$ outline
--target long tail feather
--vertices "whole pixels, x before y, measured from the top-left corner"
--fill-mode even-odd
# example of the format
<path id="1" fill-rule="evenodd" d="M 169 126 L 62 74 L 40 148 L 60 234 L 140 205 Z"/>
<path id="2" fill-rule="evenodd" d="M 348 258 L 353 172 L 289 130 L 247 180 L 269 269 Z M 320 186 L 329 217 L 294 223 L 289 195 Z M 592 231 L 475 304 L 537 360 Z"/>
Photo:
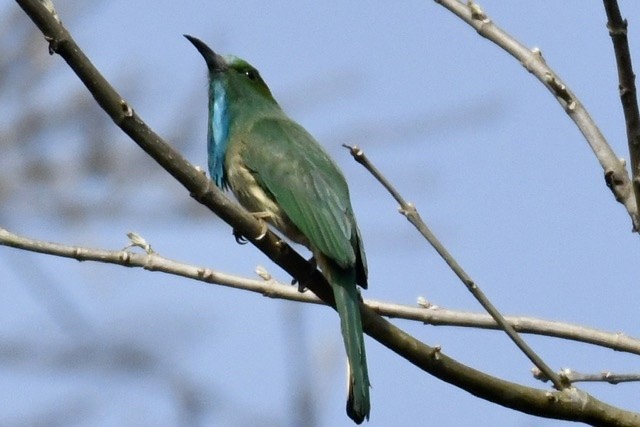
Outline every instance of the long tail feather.
<path id="1" fill-rule="evenodd" d="M 349 390 L 346 410 L 349 417 L 358 424 L 362 423 L 365 417 L 368 421 L 370 411 L 369 382 L 361 317 L 359 307 L 359 295 L 355 283 L 355 269 L 349 269 L 345 270 L 331 264 L 323 270 L 332 286 L 336 302 L 336 306 L 341 322 L 341 328 L 349 364 Z"/>

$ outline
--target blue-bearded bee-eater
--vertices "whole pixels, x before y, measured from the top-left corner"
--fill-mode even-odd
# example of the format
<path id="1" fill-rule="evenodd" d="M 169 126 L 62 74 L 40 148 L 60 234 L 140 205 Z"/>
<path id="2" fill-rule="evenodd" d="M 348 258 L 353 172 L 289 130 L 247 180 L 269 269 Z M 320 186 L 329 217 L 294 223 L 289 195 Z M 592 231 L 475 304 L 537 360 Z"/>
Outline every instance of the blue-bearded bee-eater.
<path id="1" fill-rule="evenodd" d="M 223 189 L 230 188 L 239 202 L 250 212 L 269 223 L 291 240 L 304 245 L 310 249 L 317 265 L 332 287 L 349 364 L 349 390 L 346 413 L 358 424 L 370 416 L 369 382 L 357 285 L 367 289 L 367 266 L 362 240 L 352 209 L 347 183 L 339 168 L 315 139 L 300 125 L 286 115 L 255 68 L 245 61 L 236 57 L 219 55 L 197 38 L 185 35 L 205 59 L 209 71 L 208 162 L 209 172 L 216 185 Z"/>

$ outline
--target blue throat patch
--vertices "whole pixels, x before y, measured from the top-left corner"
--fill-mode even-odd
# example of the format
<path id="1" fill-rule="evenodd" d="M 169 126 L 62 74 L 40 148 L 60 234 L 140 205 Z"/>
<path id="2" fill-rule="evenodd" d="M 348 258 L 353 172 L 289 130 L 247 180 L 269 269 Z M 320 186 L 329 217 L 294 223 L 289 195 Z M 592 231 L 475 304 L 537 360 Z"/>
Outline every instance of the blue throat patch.
<path id="1" fill-rule="evenodd" d="M 224 188 L 228 185 L 224 168 L 224 162 L 228 144 L 230 120 L 229 120 L 227 96 L 225 88 L 221 81 L 217 80 L 213 80 L 210 84 L 209 93 L 210 98 L 208 137 L 208 166 L 211 177 L 215 183 L 220 188 Z"/>

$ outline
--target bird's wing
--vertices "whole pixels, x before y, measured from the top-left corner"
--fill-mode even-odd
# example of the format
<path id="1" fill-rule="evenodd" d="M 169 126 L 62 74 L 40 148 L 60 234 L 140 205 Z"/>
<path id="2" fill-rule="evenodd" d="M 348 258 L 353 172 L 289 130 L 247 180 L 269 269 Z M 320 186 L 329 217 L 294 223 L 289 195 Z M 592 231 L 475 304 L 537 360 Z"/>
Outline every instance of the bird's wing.
<path id="1" fill-rule="evenodd" d="M 307 238 L 313 250 L 317 250 L 334 261 L 343 268 L 353 267 L 356 263 L 355 247 L 360 250 L 359 235 L 350 203 L 347 184 L 339 169 L 322 148 L 304 128 L 287 118 L 262 118 L 255 122 L 246 135 L 243 159 L 246 167 L 251 170 L 259 184 L 270 193 L 286 215 Z"/>

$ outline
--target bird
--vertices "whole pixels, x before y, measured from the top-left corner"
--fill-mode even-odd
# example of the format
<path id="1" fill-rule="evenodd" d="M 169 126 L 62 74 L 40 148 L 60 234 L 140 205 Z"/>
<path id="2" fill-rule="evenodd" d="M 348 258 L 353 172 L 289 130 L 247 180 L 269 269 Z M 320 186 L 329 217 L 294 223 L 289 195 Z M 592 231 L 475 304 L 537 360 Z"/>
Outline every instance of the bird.
<path id="1" fill-rule="evenodd" d="M 207 145 L 209 173 L 216 186 L 224 190 L 230 189 L 240 204 L 256 217 L 268 223 L 289 239 L 310 249 L 315 263 L 329 283 L 333 292 L 348 362 L 348 394 L 346 408 L 347 414 L 357 425 L 370 417 L 370 387 L 360 309 L 361 296 L 357 286 L 367 289 L 367 264 L 361 234 L 356 222 L 345 177 L 336 164 L 311 134 L 286 114 L 275 99 L 257 69 L 244 60 L 231 55 L 220 56 L 198 38 L 184 34 L 204 58 L 208 69 L 208 122 Z"/>

